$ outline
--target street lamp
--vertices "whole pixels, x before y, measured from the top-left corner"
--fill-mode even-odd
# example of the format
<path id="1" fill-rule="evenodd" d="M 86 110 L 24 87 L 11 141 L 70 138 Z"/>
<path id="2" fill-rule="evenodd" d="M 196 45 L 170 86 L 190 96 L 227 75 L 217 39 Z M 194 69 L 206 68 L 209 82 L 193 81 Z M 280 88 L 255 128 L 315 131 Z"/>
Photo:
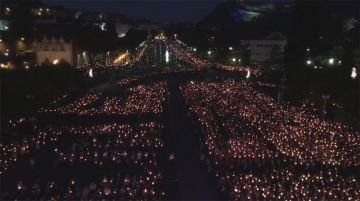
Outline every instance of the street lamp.
<path id="1" fill-rule="evenodd" d="M 232 49 L 233 51 L 233 47 L 230 46 L 228 49 L 231 51 Z"/>
<path id="2" fill-rule="evenodd" d="M 93 78 L 93 69 L 90 69 L 88 73 L 89 77 L 92 78 Z"/>
<path id="3" fill-rule="evenodd" d="M 232 62 L 236 62 L 236 58 L 232 58 Z"/>
<path id="4" fill-rule="evenodd" d="M 357 75 L 357 72 L 355 67 L 352 68 L 351 77 L 352 79 L 356 79 Z"/>
<path id="5" fill-rule="evenodd" d="M 53 62 L 54 65 L 56 65 L 60 62 L 59 61 L 58 59 L 54 59 Z"/>
<path id="6" fill-rule="evenodd" d="M 306 62 L 307 65 L 311 65 L 312 64 L 312 60 L 308 59 Z"/>
<path id="7" fill-rule="evenodd" d="M 246 79 L 249 79 L 251 74 L 250 70 L 248 68 L 247 70 Z"/>
<path id="8" fill-rule="evenodd" d="M 335 64 L 334 63 L 334 58 L 329 58 L 328 63 L 331 65 Z"/>
<path id="9" fill-rule="evenodd" d="M 168 63 L 169 63 L 169 54 L 168 50 L 166 50 L 165 55 L 165 62 Z"/>

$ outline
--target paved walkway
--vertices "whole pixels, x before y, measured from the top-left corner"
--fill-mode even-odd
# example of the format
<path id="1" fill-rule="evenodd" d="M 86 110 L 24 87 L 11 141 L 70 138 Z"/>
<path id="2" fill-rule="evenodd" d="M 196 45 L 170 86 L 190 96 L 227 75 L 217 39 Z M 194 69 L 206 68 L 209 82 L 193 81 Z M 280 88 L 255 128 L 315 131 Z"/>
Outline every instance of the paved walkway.
<path id="1" fill-rule="evenodd" d="M 179 80 L 175 79 L 168 80 L 168 87 L 170 95 L 169 97 L 168 112 L 169 135 L 171 135 L 170 142 L 175 155 L 175 164 L 172 165 L 174 175 L 172 186 L 174 187 L 168 197 L 169 200 L 224 200 L 224 197 L 216 186 L 215 181 L 211 179 L 206 166 L 200 159 L 200 148 L 199 139 L 193 128 L 191 121 L 187 115 L 187 109 L 179 88 Z"/>

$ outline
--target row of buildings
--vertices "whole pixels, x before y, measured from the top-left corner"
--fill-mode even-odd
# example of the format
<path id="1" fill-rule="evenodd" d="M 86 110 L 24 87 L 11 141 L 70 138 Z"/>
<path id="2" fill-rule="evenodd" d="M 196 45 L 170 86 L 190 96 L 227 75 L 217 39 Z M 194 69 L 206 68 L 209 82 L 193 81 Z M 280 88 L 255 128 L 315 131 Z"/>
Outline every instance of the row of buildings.
<path id="1" fill-rule="evenodd" d="M 283 34 L 276 32 L 269 35 L 262 39 L 254 40 L 241 40 L 241 46 L 249 48 L 250 52 L 250 62 L 258 64 L 261 63 L 272 63 L 271 59 L 272 60 L 278 60 L 274 62 L 280 62 L 283 58 L 283 53 L 287 44 L 287 42 L 286 38 Z"/>
<path id="2" fill-rule="evenodd" d="M 74 27 L 81 25 L 89 25 L 98 26 L 101 30 L 105 31 L 106 23 L 113 23 L 118 38 L 124 37 L 130 29 L 134 29 L 146 31 L 159 30 L 159 26 L 148 21 L 135 19 L 119 15 L 112 15 L 94 12 L 87 12 L 77 11 L 56 6 L 52 7 L 48 7 L 43 5 L 35 5 L 28 8 L 34 19 L 34 26 L 32 30 L 35 34 L 31 41 L 25 36 L 20 36 L 17 40 L 15 44 L 9 45 L 4 36 L 10 32 L 12 28 L 12 12 L 19 8 L 19 4 L 15 4 L 11 3 L 1 5 L 0 20 L 0 58 L 3 62 L 0 62 L 2 68 L 12 67 L 10 60 L 12 55 L 32 55 L 32 62 L 25 61 L 27 67 L 29 62 L 35 65 L 40 65 L 44 63 L 51 63 L 55 64 L 64 61 L 74 66 L 78 64 L 79 59 L 86 62 L 89 59 L 84 59 L 82 53 L 77 50 L 73 43 Z"/>

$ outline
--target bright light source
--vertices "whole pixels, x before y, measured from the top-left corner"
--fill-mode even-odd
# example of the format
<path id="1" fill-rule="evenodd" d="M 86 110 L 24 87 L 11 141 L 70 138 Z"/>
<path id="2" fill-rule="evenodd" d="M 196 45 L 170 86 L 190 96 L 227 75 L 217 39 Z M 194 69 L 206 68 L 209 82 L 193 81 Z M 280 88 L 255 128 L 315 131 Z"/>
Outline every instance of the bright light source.
<path id="1" fill-rule="evenodd" d="M 11 10 L 8 6 L 6 9 L 7 12 L 10 12 Z"/>
<path id="2" fill-rule="evenodd" d="M 307 48 L 306 51 L 309 52 L 310 52 L 310 48 Z"/>
<path id="3" fill-rule="evenodd" d="M 238 62 L 241 62 L 241 59 L 238 59 Z"/>
<path id="4" fill-rule="evenodd" d="M 7 52 L 5 52 L 4 55 L 7 56 L 10 54 Z"/>
<path id="5" fill-rule="evenodd" d="M 54 59 L 53 62 L 54 66 L 55 65 L 59 63 L 59 60 L 58 59 Z"/>
<path id="6" fill-rule="evenodd" d="M 329 58 L 328 63 L 331 65 L 335 64 L 334 63 L 334 58 Z"/>
<path id="7" fill-rule="evenodd" d="M 106 24 L 104 21 L 101 25 L 100 23 L 100 26 L 99 26 L 102 31 L 106 31 L 106 26 L 105 28 Z"/>
<path id="8" fill-rule="evenodd" d="M 340 61 L 339 59 L 338 64 L 340 64 L 341 66 L 342 62 L 341 59 Z"/>
<path id="9" fill-rule="evenodd" d="M 90 75 L 88 76 L 92 78 L 93 76 L 93 69 L 90 69 L 88 73 Z"/>
<path id="10" fill-rule="evenodd" d="M 314 69 L 317 69 L 318 67 L 319 66 L 314 66 Z"/>
<path id="11" fill-rule="evenodd" d="M 311 65 L 312 63 L 312 59 L 311 61 L 310 59 L 306 61 L 307 66 L 308 65 Z"/>
<path id="12" fill-rule="evenodd" d="M 231 46 L 227 49 L 232 50 L 233 50 L 233 46 L 232 48 Z"/>
<path id="13" fill-rule="evenodd" d="M 193 51 L 196 52 L 198 50 L 195 48 L 193 48 Z"/>
<path id="14" fill-rule="evenodd" d="M 352 68 L 351 77 L 352 79 L 356 79 L 357 75 L 357 72 L 355 67 Z"/>
<path id="15" fill-rule="evenodd" d="M 209 51 L 206 53 L 210 56 L 212 52 L 210 51 Z"/>
<path id="16" fill-rule="evenodd" d="M 251 73 L 250 70 L 247 70 L 247 74 L 246 77 L 247 79 L 250 78 Z"/>
<path id="17" fill-rule="evenodd" d="M 25 69 L 29 69 L 29 66 L 27 65 L 26 64 Z"/>
<path id="18" fill-rule="evenodd" d="M 122 54 L 121 54 L 115 59 L 113 63 L 116 64 L 120 63 L 127 59 L 129 54 L 130 53 L 124 53 Z"/>
<path id="19" fill-rule="evenodd" d="M 126 34 L 124 33 L 120 33 L 118 36 L 118 38 L 125 37 Z"/>
<path id="20" fill-rule="evenodd" d="M 84 56 L 86 56 L 86 52 L 84 50 L 83 55 Z"/>
<path id="21" fill-rule="evenodd" d="M 26 39 L 23 37 L 21 37 L 20 40 L 23 41 Z"/>
<path id="22" fill-rule="evenodd" d="M 3 27 L 6 29 L 4 30 L 8 30 L 8 26 Z"/>
<path id="23" fill-rule="evenodd" d="M 0 42 L 2 42 L 2 39 L 0 39 Z"/>
<path id="24" fill-rule="evenodd" d="M 236 58 L 232 58 L 232 62 L 236 62 Z"/>
<path id="25" fill-rule="evenodd" d="M 165 55 L 165 62 L 168 63 L 169 63 L 169 54 L 168 50 L 166 50 Z"/>

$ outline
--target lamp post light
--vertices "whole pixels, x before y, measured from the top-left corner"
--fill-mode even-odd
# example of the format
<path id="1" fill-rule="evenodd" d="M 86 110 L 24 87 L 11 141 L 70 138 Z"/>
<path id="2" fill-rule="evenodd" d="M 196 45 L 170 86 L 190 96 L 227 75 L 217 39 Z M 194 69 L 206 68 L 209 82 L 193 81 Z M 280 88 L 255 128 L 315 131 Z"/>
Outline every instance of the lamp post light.
<path id="1" fill-rule="evenodd" d="M 312 60 L 308 59 L 306 62 L 307 65 L 311 65 L 312 64 Z"/>
<path id="2" fill-rule="evenodd" d="M 169 56 L 169 52 L 170 51 L 166 50 L 165 55 L 165 60 L 166 64 L 168 64 L 170 60 Z"/>
<path id="3" fill-rule="evenodd" d="M 352 79 L 356 79 L 357 75 L 357 72 L 355 67 L 353 67 L 351 73 L 351 77 Z"/>
<path id="4" fill-rule="evenodd" d="M 325 117 L 327 113 L 326 108 L 327 104 L 327 100 L 331 97 L 329 96 L 331 95 L 326 94 L 322 95 L 322 97 L 324 102 L 323 103 L 322 116 L 322 120 L 325 121 Z"/>

